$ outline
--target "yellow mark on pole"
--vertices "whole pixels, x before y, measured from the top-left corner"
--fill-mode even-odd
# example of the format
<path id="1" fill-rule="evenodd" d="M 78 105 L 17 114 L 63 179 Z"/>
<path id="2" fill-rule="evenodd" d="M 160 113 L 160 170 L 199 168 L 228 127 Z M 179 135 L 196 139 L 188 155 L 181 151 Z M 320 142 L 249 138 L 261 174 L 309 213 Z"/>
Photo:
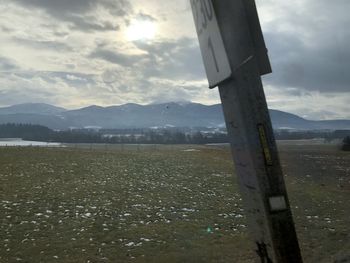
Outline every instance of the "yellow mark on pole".
<path id="1" fill-rule="evenodd" d="M 265 128 L 262 124 L 259 124 L 258 127 L 259 134 L 260 140 L 263 150 L 266 164 L 272 166 L 273 164 L 271 155 L 267 139 L 266 135 Z"/>

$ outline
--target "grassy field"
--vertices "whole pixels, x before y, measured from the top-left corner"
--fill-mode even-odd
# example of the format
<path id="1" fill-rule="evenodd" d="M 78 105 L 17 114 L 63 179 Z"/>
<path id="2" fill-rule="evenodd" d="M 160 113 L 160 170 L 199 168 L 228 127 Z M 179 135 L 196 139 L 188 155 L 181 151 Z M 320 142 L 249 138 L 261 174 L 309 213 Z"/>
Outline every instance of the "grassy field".
<path id="1" fill-rule="evenodd" d="M 229 149 L 223 147 L 205 146 L 129 147 L 120 148 L 110 149 L 103 147 L 96 149 L 68 147 L 64 148 L 0 148 L 0 262 L 213 262 L 253 262 L 255 255 L 251 252 L 241 200 L 238 191 Z M 350 248 L 350 166 L 350 154 L 338 151 L 334 146 L 322 145 L 303 146 L 281 145 L 280 152 L 302 251 L 305 262 L 332 262 L 349 254 Z"/>

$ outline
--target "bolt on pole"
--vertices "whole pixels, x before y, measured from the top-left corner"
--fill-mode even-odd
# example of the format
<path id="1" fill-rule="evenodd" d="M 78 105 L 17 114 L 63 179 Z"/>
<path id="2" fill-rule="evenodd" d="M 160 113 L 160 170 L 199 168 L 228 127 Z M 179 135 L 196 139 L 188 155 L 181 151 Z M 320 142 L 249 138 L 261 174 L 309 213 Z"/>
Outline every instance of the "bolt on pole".
<path id="1" fill-rule="evenodd" d="M 242 195 L 250 233 L 254 241 L 253 246 L 257 261 L 264 263 L 301 263 L 302 260 L 282 171 L 262 83 L 261 76 L 272 72 L 254 0 L 190 0 L 199 41 L 210 88 L 219 87 L 219 91 L 234 162 L 240 190 Z"/>

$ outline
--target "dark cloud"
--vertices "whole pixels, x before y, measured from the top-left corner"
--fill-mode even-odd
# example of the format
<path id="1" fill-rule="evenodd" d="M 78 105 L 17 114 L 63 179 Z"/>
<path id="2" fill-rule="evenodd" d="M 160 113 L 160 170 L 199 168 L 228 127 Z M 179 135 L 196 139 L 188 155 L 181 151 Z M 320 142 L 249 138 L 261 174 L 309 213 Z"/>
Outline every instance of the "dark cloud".
<path id="1" fill-rule="evenodd" d="M 53 30 L 53 32 L 52 32 L 55 36 L 63 38 L 69 35 L 69 32 L 65 31 L 57 31 Z"/>
<path id="2" fill-rule="evenodd" d="M 329 43 L 321 46 L 319 42 L 314 45 L 310 45 L 300 40 L 297 36 L 288 34 L 278 33 L 268 33 L 265 35 L 267 40 L 271 62 L 273 67 L 273 74 L 264 78 L 268 83 L 280 87 L 298 87 L 309 91 L 332 92 L 342 92 L 349 91 L 350 85 L 350 53 L 346 51 L 345 42 L 341 44 L 340 42 Z M 350 36 L 347 41 L 350 41 Z"/>
<path id="3" fill-rule="evenodd" d="M 141 12 L 136 16 L 137 18 L 138 19 L 146 21 L 150 21 L 154 22 L 158 20 L 154 17 L 148 14 L 146 14 Z"/>
<path id="4" fill-rule="evenodd" d="M 91 0 L 58 0 L 60 1 L 54 0 L 13 0 L 13 2 L 18 3 L 19 3 L 24 6 L 31 7 L 40 8 L 48 11 L 48 13 L 53 14 L 57 16 L 69 13 L 84 13 L 95 7 L 97 1 Z"/>
<path id="5" fill-rule="evenodd" d="M 4 26 L 0 25 L 0 30 L 5 33 L 11 33 L 13 30 L 11 28 Z"/>
<path id="6" fill-rule="evenodd" d="M 70 18 L 70 22 L 73 24 L 69 27 L 72 29 L 84 31 L 115 31 L 120 29 L 120 26 L 118 25 L 113 24 L 109 21 L 96 21 L 94 17 L 92 16 L 85 16 L 71 15 Z"/>
<path id="7" fill-rule="evenodd" d="M 14 70 L 19 68 L 17 64 L 14 60 L 11 59 L 6 57 L 0 56 L 0 70 L 3 71 L 9 71 Z"/>
<path id="8" fill-rule="evenodd" d="M 30 7 L 40 8 L 46 10 L 50 14 L 59 17 L 66 14 L 84 14 L 92 10 L 96 9 L 97 6 L 102 6 L 109 10 L 113 14 L 122 16 L 127 15 L 131 8 L 131 4 L 126 0 L 120 0 L 116 1 L 112 0 L 13 0 L 13 2 L 18 3 L 25 6 Z"/>
<path id="9" fill-rule="evenodd" d="M 146 57 L 143 55 L 133 55 L 120 53 L 119 51 L 105 48 L 97 48 L 88 56 L 91 58 L 95 58 L 104 60 L 114 64 L 118 64 L 118 65 L 126 67 L 130 67 L 136 64 L 136 63 L 140 63 Z"/>
<path id="10" fill-rule="evenodd" d="M 125 17 L 132 12 L 132 7 L 128 0 L 120 0 L 116 1 L 110 0 L 14 0 L 15 3 L 31 8 L 38 8 L 46 11 L 50 15 L 59 20 L 70 23 L 72 29 L 87 31 L 95 31 L 118 30 L 120 26 L 108 21 L 101 21 L 99 17 L 94 17 L 89 14 L 92 13 L 99 7 L 101 7 L 108 11 L 111 15 L 119 17 Z"/>
<path id="11" fill-rule="evenodd" d="M 308 91 L 333 92 L 338 93 L 350 91 L 350 54 L 348 47 L 350 40 L 350 33 L 348 29 L 345 25 L 350 23 L 350 16 L 347 14 L 350 9 L 350 1 L 339 0 L 335 3 L 323 0 L 310 0 L 306 1 L 298 1 L 298 3 L 291 3 L 291 8 L 286 8 L 279 10 L 281 14 L 277 16 L 265 25 L 265 37 L 273 69 L 273 74 L 264 78 L 267 83 L 282 88 L 288 88 L 293 87 Z M 274 1 L 270 0 L 261 5 L 273 5 Z"/>
<path id="12" fill-rule="evenodd" d="M 58 51 L 64 51 L 66 52 L 71 51 L 74 49 L 65 43 L 60 42 L 56 41 L 40 40 L 39 39 L 37 40 L 27 39 L 18 37 L 14 37 L 12 40 L 16 41 L 18 44 L 26 46 L 29 46 L 33 48 L 40 49 L 50 49 Z"/>

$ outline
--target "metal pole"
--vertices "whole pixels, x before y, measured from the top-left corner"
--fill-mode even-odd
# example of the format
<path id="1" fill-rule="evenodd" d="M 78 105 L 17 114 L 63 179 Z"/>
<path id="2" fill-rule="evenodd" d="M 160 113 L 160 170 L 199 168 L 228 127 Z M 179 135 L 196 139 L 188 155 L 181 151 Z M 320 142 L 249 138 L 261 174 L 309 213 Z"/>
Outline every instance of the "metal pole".
<path id="1" fill-rule="evenodd" d="M 285 185 L 271 122 L 261 79 L 261 75 L 269 72 L 270 68 L 268 60 L 261 58 L 266 51 L 261 32 L 260 25 L 256 11 L 255 2 L 251 0 L 245 0 L 241 2 L 229 0 L 214 0 L 213 5 L 217 16 L 218 22 L 229 59 L 234 70 L 233 77 L 219 85 L 219 90 L 232 152 L 241 193 L 242 193 L 250 231 L 255 243 L 255 250 L 261 262 L 296 263 L 302 262 L 300 251 Z M 241 56 L 241 64 L 233 65 Z M 245 15 L 247 19 L 243 19 Z"/>
<path id="2" fill-rule="evenodd" d="M 219 86 L 220 95 L 238 181 L 248 221 L 249 230 L 254 241 L 254 247 L 259 263 L 301 263 L 302 260 L 278 154 L 260 75 L 270 73 L 271 69 L 254 0 L 190 0 L 192 8 L 198 36 L 210 87 Z"/>
<path id="3" fill-rule="evenodd" d="M 267 108 L 260 78 L 257 72 L 256 64 L 252 61 L 240 69 L 242 73 L 240 77 L 219 86 L 221 100 L 232 151 L 236 174 L 244 202 L 250 230 L 256 244 L 256 251 L 263 262 L 302 262 L 284 181 L 270 119 Z"/>

